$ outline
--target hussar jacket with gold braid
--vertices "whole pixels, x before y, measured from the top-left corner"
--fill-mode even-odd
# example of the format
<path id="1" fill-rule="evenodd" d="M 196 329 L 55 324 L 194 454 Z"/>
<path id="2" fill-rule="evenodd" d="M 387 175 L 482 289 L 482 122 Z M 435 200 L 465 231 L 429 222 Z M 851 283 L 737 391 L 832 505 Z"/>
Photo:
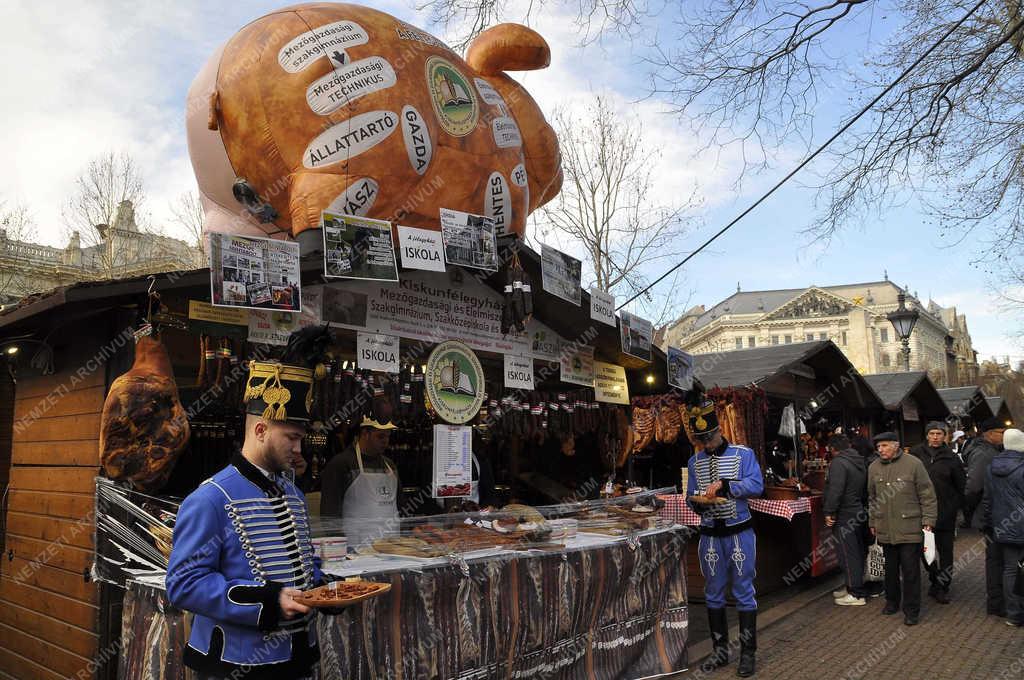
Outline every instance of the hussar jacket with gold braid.
<path id="1" fill-rule="evenodd" d="M 319 657 L 312 613 L 289 620 L 282 618 L 278 597 L 282 587 L 308 588 L 322 583 L 319 560 L 312 549 L 308 516 L 304 496 L 293 483 L 280 477 L 272 480 L 238 454 L 231 464 L 200 485 L 180 506 L 174 530 L 173 546 L 166 577 L 167 594 L 172 605 L 196 614 L 184 658 L 187 665 L 196 670 L 227 676 L 241 665 L 253 665 L 245 679 L 304 677 Z"/>

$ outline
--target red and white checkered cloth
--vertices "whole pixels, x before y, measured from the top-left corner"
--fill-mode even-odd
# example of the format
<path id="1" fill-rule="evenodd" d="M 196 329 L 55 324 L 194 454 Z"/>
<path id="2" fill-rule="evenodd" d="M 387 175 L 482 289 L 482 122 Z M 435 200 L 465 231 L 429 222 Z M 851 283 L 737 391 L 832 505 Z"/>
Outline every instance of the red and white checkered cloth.
<path id="1" fill-rule="evenodd" d="M 792 500 L 782 500 L 752 499 L 748 500 L 749 507 L 753 511 L 778 517 L 791 521 L 794 515 L 801 513 L 811 513 L 811 505 L 809 496 Z M 686 505 L 684 496 L 680 494 L 661 495 L 657 497 L 665 502 L 665 506 L 659 511 L 659 515 L 667 520 L 688 526 L 696 526 L 700 524 L 700 517 Z"/>

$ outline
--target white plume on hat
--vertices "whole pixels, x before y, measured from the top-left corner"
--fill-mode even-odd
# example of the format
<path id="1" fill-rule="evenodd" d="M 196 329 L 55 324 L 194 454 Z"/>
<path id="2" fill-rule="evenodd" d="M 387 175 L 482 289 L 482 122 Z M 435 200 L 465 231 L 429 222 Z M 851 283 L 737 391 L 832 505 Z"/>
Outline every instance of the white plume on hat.
<path id="1" fill-rule="evenodd" d="M 965 432 L 961 430 L 957 430 L 953 432 L 952 437 L 952 441 L 954 442 L 959 439 L 965 436 Z"/>
<path id="2" fill-rule="evenodd" d="M 1004 449 L 1009 450 L 1024 452 L 1024 433 L 1019 429 L 1014 428 L 1005 430 L 1003 439 Z"/>

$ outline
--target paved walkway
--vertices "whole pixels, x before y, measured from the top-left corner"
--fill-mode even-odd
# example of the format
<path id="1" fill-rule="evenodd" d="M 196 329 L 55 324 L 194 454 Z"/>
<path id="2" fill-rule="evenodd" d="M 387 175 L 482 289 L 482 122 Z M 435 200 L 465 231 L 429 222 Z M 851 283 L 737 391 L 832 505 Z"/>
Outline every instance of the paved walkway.
<path id="1" fill-rule="evenodd" d="M 956 544 L 957 566 L 950 605 L 940 605 L 923 593 L 920 625 L 909 627 L 903 625 L 903 615 L 881 616 L 884 598 L 870 599 L 865 607 L 835 607 L 829 594 L 813 600 L 806 606 L 759 630 L 758 678 L 791 680 L 806 679 L 989 680 L 1024 678 L 1024 629 L 1006 627 L 1003 619 L 985 615 L 984 546 L 979 533 L 962 530 Z M 734 677 L 738 651 L 734 651 L 730 665 L 710 675 L 691 670 L 678 678 L 720 680 Z M 730 608 L 731 639 L 736 640 L 735 612 Z M 700 659 L 692 659 L 691 666 L 698 669 Z M 927 576 L 923 573 L 923 590 L 927 590 Z"/>

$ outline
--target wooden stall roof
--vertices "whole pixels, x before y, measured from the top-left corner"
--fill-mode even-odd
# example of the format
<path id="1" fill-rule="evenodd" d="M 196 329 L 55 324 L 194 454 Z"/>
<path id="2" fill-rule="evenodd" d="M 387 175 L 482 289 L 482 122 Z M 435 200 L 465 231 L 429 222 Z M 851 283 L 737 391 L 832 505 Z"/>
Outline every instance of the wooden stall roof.
<path id="1" fill-rule="evenodd" d="M 699 355 L 694 357 L 694 371 L 706 387 L 730 387 L 757 386 L 776 396 L 788 397 L 777 379 L 791 375 L 850 383 L 850 389 L 842 389 L 847 404 L 854 407 L 883 409 L 885 405 L 832 340 L 777 345 Z"/>
<path id="2" fill-rule="evenodd" d="M 1014 419 L 1006 401 L 1001 397 L 986 397 L 986 401 L 995 416 L 1005 422 L 1008 421 L 1012 422 Z M 1019 423 L 1015 425 L 1019 427 Z"/>
<path id="3" fill-rule="evenodd" d="M 522 242 L 501 240 L 502 246 L 515 248 L 519 254 L 521 264 L 532 280 L 535 316 L 568 341 L 587 336 L 589 344 L 595 347 L 595 356 L 599 360 L 620 365 L 627 369 L 631 394 L 653 394 L 667 391 L 666 378 L 666 356 L 660 348 L 652 345 L 652 361 L 647 362 L 622 352 L 619 328 L 590 319 L 590 293 L 581 289 L 581 304 L 577 306 L 543 290 L 541 279 L 541 257 Z M 61 323 L 67 323 L 67 314 L 87 316 L 115 306 L 139 301 L 149 288 L 150 276 L 125 279 L 77 283 L 27 297 L 11 308 L 0 313 L 0 339 L 28 330 L 47 329 L 54 318 L 45 312 L 61 310 Z M 204 293 L 201 299 L 209 300 L 209 268 L 169 273 L 156 276 L 155 291 L 194 288 Z M 322 283 L 322 258 L 312 258 L 302 262 L 303 285 Z M 505 285 L 500 272 L 481 279 L 493 290 L 501 294 Z M 654 375 L 654 383 L 648 383 L 645 379 L 648 374 Z M 473 276 L 473 270 L 464 270 L 466 276 Z"/>
<path id="4" fill-rule="evenodd" d="M 925 371 L 912 371 L 864 375 L 864 378 L 880 398 L 888 409 L 897 410 L 908 397 L 913 399 L 920 411 L 930 418 L 945 418 L 949 413 L 949 409 Z"/>
<path id="5" fill-rule="evenodd" d="M 995 415 L 989 405 L 984 394 L 979 387 L 975 386 L 939 389 L 938 393 L 946 404 L 951 414 L 959 416 L 971 416 L 977 423 Z"/>

